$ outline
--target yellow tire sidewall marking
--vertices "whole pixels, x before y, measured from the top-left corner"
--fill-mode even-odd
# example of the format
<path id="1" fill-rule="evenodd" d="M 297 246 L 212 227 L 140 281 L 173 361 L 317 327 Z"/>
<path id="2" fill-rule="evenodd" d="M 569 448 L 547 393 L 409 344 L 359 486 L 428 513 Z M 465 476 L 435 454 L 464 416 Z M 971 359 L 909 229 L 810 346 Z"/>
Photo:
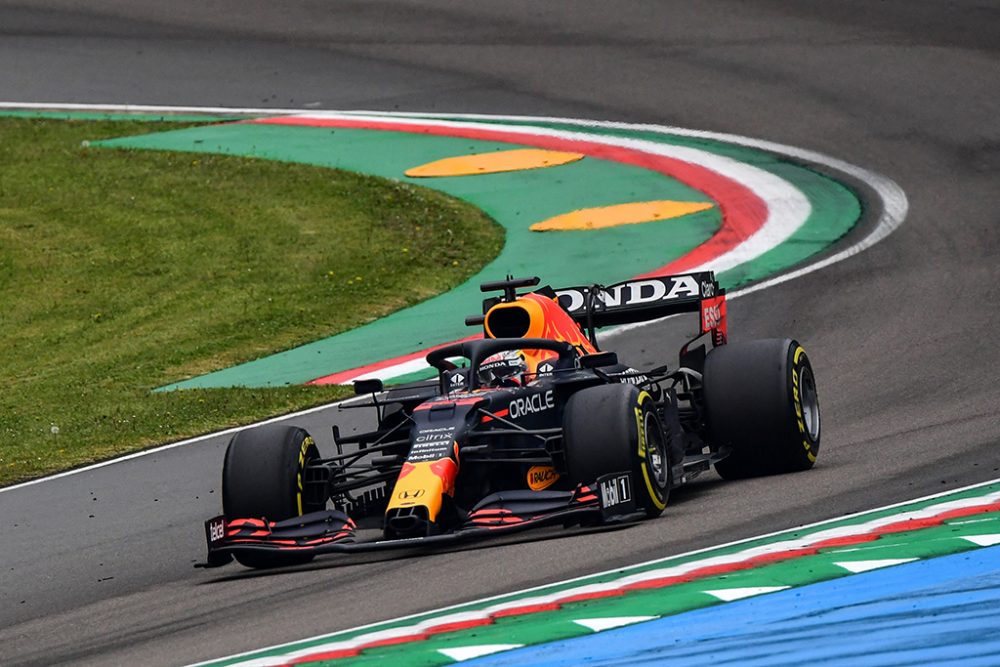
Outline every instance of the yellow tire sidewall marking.
<path id="1" fill-rule="evenodd" d="M 793 355 L 793 362 L 791 370 L 792 374 L 792 383 L 793 403 L 797 425 L 808 460 L 813 464 L 816 460 L 816 455 L 814 452 L 805 427 L 799 383 L 800 371 L 800 360 L 804 353 L 804 348 L 798 345 Z"/>
<path id="2" fill-rule="evenodd" d="M 647 491 L 647 495 L 655 507 L 660 510 L 665 509 L 666 505 L 657 492 L 649 475 L 647 461 L 647 446 L 643 404 L 648 401 L 653 402 L 652 396 L 647 391 L 641 391 L 639 395 L 634 409 L 637 425 L 638 457 L 640 461 L 640 466 Z"/>
<path id="3" fill-rule="evenodd" d="M 303 478 L 304 474 L 305 458 L 309 447 L 314 445 L 314 440 L 310 437 L 306 437 L 301 444 L 298 459 L 296 478 L 296 501 L 298 514 L 300 517 L 303 513 L 303 490 L 304 482 Z"/>

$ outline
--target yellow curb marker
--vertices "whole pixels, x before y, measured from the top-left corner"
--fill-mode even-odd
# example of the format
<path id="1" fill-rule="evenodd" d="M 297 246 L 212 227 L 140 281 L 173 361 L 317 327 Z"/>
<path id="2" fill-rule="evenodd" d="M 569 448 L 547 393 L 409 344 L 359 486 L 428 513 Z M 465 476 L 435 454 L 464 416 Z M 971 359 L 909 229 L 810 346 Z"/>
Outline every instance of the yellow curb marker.
<path id="1" fill-rule="evenodd" d="M 552 231 L 587 230 L 599 229 L 631 224 L 638 224 L 675 218 L 713 208 L 713 204 L 705 202 L 682 202 L 667 200 L 658 200 L 576 210 L 569 213 L 559 215 L 531 225 L 530 229 L 537 232 Z"/>
<path id="2" fill-rule="evenodd" d="M 585 155 L 579 153 L 551 151 L 539 149 L 516 149 L 513 150 L 475 154 L 446 158 L 408 169 L 405 173 L 406 176 L 417 178 L 478 175 L 543 168 L 558 166 L 581 160 Z"/>

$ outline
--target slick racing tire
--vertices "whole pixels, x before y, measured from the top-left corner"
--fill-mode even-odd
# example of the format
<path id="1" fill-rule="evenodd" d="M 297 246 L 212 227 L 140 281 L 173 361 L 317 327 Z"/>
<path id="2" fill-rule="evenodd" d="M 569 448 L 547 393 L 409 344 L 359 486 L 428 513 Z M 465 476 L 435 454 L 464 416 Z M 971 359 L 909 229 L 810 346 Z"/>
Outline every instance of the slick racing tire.
<path id="1" fill-rule="evenodd" d="M 222 485 L 223 509 L 227 520 L 238 518 L 265 518 L 270 521 L 278 521 L 324 509 L 307 505 L 302 494 L 304 469 L 310 461 L 320 456 L 311 436 L 303 429 L 285 425 L 267 425 L 241 431 L 232 438 L 225 454 Z M 304 563 L 312 559 L 312 555 L 248 552 L 234 554 L 237 561 L 248 567 L 263 568 Z"/>
<path id="2" fill-rule="evenodd" d="M 729 344 L 714 349 L 707 355 L 703 377 L 704 395 L 709 441 L 713 448 L 731 447 L 732 454 L 716 464 L 716 470 L 723 478 L 732 479 L 806 470 L 814 466 L 820 445 L 820 411 L 815 379 L 808 357 L 797 341 L 786 339 L 767 339 Z"/>
<path id="3" fill-rule="evenodd" d="M 592 484 L 602 475 L 615 472 L 631 471 L 636 507 L 651 518 L 660 515 L 666 506 L 669 496 L 671 477 L 668 442 L 653 399 L 649 394 L 630 384 L 613 384 L 592 387 L 577 391 L 567 402 L 564 413 L 564 446 L 568 476 L 576 483 Z"/>

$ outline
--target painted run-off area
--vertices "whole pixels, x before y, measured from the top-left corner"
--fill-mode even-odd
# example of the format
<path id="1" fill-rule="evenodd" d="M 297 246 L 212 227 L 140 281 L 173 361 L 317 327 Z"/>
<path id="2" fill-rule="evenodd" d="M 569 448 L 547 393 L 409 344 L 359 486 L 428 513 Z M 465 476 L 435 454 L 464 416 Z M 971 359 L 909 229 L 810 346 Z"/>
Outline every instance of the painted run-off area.
<path id="1" fill-rule="evenodd" d="M 657 630 L 651 619 L 670 619 L 681 624 L 692 611 L 758 596 L 786 596 L 775 600 L 776 609 L 795 608 L 796 601 L 805 595 L 816 613 L 834 613 L 843 606 L 841 597 L 810 594 L 813 585 L 866 572 L 890 573 L 907 564 L 931 563 L 950 554 L 962 554 L 1000 543 L 1000 484 L 995 483 L 955 493 L 678 557 L 674 557 L 585 578 L 355 630 L 347 631 L 210 664 L 250 664 L 254 665 L 309 664 L 332 660 L 338 665 L 376 664 L 443 665 L 490 652 L 588 637 L 599 630 L 636 624 L 636 631 L 650 636 L 644 647 L 654 653 L 679 644 L 674 635 L 649 634 Z M 938 593 L 925 591 L 929 586 L 903 576 L 891 587 L 879 590 L 875 584 L 856 586 L 854 595 L 869 593 L 868 605 L 880 615 L 887 598 L 913 595 L 932 607 Z M 554 654 L 544 645 L 537 650 L 511 655 L 512 665 L 521 660 L 543 663 Z M 963 578 L 953 562 L 944 564 L 933 573 L 939 580 Z M 995 554 L 982 565 L 986 574 L 996 580 L 998 564 Z M 980 595 L 996 606 L 995 585 L 980 587 Z M 956 586 L 975 594 L 968 580 Z M 560 651 L 572 651 L 572 642 Z M 622 664 L 638 659 L 634 654 Z"/>
<path id="2" fill-rule="evenodd" d="M 727 663 L 752 666 L 811 664 L 893 666 L 904 664 L 995 665 L 1000 659 L 1000 633 L 996 633 L 996 619 L 1000 609 L 1000 545 L 892 566 L 722 605 L 600 633 L 501 653 L 468 663 L 477 667 L 507 667 L 535 665 L 566 667 L 600 661 L 603 665 L 648 665 L 681 664 L 693 667 L 709 667 Z"/>
<path id="3" fill-rule="evenodd" d="M 474 175 L 407 178 L 406 170 L 457 157 L 531 149 L 527 144 L 393 130 L 266 123 L 223 124 L 106 142 L 107 146 L 228 153 L 315 164 L 389 177 L 433 187 L 477 205 L 506 228 L 507 242 L 499 257 L 460 288 L 363 327 L 312 344 L 170 386 L 174 388 L 210 386 L 295 384 L 328 377 L 341 381 L 336 374 L 468 336 L 472 332 L 463 325 L 464 316 L 476 312 L 481 298 L 477 284 L 506 274 L 542 276 L 543 282 L 559 286 L 613 282 L 658 268 L 691 252 L 714 236 L 722 224 L 720 204 L 696 188 L 661 171 L 590 156 L 540 168 Z M 698 149 L 738 159 L 790 183 L 808 195 L 811 207 L 807 222 L 786 243 L 752 262 L 722 274 L 722 280 L 731 287 L 763 277 L 815 254 L 845 234 L 860 216 L 860 202 L 847 188 L 808 169 L 768 153 L 748 150 L 717 142 L 698 141 Z M 619 225 L 600 229 L 530 232 L 531 225 L 586 209 L 657 201 L 670 201 L 694 205 L 677 216 L 642 224 Z M 656 135 L 656 140 L 665 145 L 680 141 L 679 137 Z M 483 123 L 491 133 L 497 131 L 493 124 Z"/>

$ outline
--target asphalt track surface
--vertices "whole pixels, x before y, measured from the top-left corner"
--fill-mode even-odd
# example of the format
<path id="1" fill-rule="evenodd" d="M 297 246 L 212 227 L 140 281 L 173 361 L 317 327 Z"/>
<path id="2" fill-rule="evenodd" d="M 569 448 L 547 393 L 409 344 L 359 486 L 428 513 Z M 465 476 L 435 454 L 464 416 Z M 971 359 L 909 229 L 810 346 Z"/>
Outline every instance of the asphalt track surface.
<path id="1" fill-rule="evenodd" d="M 1000 9 L 992 1 L 781 2 L 777 0 L 677 2 L 320 2 L 96 0 L 0 3 L 0 101 L 221 105 L 536 114 L 667 124 L 746 135 L 816 150 L 885 174 L 901 185 L 911 201 L 907 222 L 888 239 L 851 260 L 732 302 L 729 321 L 734 340 L 792 334 L 804 343 L 816 368 L 824 413 L 823 445 L 818 466 L 809 473 L 725 484 L 712 477 L 679 494 L 660 520 L 612 533 L 516 543 L 422 557 L 329 558 L 293 571 L 260 575 L 235 566 L 214 572 L 191 568 L 203 551 L 202 520 L 218 511 L 223 437 L 0 494 L 0 662 L 7 664 L 179 664 L 223 655 L 676 553 L 1000 477 L 1000 355 L 995 337 L 1000 321 L 1000 93 Z M 683 327 L 673 324 L 629 332 L 614 343 L 636 365 L 672 359 Z M 314 414 L 299 421 L 328 443 L 326 423 L 346 416 Z"/>

